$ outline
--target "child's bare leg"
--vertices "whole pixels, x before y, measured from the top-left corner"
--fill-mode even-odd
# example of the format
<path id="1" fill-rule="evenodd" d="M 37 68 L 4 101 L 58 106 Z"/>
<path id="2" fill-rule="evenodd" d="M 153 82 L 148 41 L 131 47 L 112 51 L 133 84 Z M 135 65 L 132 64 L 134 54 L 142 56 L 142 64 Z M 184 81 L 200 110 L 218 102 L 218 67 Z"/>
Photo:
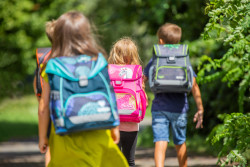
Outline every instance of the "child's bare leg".
<path id="1" fill-rule="evenodd" d="M 155 149 L 154 158 L 156 167 L 164 167 L 165 155 L 167 148 L 168 142 L 166 141 L 159 141 L 155 142 Z"/>
<path id="2" fill-rule="evenodd" d="M 47 167 L 50 161 L 50 149 L 48 148 L 46 153 L 45 154 L 45 167 Z"/>
<path id="3" fill-rule="evenodd" d="M 176 151 L 177 151 L 177 155 L 179 163 L 179 167 L 187 167 L 187 154 L 186 143 L 184 142 L 183 144 L 179 145 L 175 145 Z"/>

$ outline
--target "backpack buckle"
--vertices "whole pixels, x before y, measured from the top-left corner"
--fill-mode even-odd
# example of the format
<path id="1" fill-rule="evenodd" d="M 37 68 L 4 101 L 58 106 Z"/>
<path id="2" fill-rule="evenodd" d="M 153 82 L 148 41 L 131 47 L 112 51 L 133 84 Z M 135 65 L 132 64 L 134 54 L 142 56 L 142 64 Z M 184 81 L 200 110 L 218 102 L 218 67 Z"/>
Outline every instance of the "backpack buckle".
<path id="1" fill-rule="evenodd" d="M 123 86 L 123 81 L 121 80 L 117 80 L 113 81 L 113 87 L 116 88 L 122 88 Z"/>
<path id="2" fill-rule="evenodd" d="M 80 76 L 79 79 L 79 84 L 82 88 L 83 87 L 88 85 L 88 78 L 85 76 Z"/>
<path id="3" fill-rule="evenodd" d="M 167 59 L 167 63 L 175 63 L 175 56 L 169 56 Z"/>
<path id="4" fill-rule="evenodd" d="M 118 86 L 122 85 L 122 81 L 120 80 L 116 81 L 115 80 L 115 85 L 119 85 Z"/>

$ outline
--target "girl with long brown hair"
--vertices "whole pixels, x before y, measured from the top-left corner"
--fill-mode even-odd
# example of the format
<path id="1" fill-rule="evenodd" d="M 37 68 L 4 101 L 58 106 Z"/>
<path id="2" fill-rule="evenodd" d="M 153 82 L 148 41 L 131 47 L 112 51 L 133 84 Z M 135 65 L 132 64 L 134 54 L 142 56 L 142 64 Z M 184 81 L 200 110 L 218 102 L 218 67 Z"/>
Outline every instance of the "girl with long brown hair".
<path id="1" fill-rule="evenodd" d="M 88 166 L 92 167 L 128 166 L 125 158 L 119 150 L 116 144 L 119 142 L 119 132 L 118 127 L 111 130 L 94 130 L 71 133 L 67 135 L 62 136 L 55 134 L 55 130 L 52 123 L 49 140 L 47 134 L 49 122 L 49 110 L 50 90 L 50 86 L 48 82 L 48 76 L 43 69 L 42 75 L 44 79 L 42 96 L 39 105 L 39 148 L 41 153 L 45 153 L 49 144 L 51 155 L 51 160 L 48 166 L 51 167 L 77 167 Z M 92 60 L 96 60 L 99 53 L 101 52 L 105 54 L 104 50 L 97 42 L 92 32 L 92 29 L 88 20 L 82 13 L 72 11 L 74 12 L 68 12 L 60 16 L 57 20 L 55 24 L 52 43 L 52 49 L 51 58 L 66 56 L 70 56 L 87 55 L 92 57 Z"/>

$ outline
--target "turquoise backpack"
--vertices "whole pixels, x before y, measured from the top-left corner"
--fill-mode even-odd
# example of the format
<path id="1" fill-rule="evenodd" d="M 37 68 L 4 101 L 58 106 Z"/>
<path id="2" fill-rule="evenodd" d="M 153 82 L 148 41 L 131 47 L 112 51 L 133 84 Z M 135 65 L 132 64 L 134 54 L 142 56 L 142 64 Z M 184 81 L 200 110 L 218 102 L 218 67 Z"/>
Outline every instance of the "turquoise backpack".
<path id="1" fill-rule="evenodd" d="M 51 91 L 50 96 L 50 114 L 57 134 L 65 134 L 77 131 L 112 128 L 119 125 L 119 117 L 117 111 L 115 95 L 112 87 L 110 87 L 110 81 L 107 68 L 107 62 L 103 56 L 99 53 L 97 61 L 92 61 L 90 56 L 84 55 L 69 57 L 59 57 L 51 59 L 48 61 L 45 72 L 48 74 Z"/>

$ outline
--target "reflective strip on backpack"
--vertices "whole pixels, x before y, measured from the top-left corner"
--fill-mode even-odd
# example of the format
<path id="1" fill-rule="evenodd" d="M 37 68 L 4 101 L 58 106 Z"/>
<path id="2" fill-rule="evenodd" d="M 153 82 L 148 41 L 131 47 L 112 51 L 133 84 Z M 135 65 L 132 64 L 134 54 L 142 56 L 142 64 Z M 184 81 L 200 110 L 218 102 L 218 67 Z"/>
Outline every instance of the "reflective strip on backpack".
<path id="1" fill-rule="evenodd" d="M 109 113 L 104 113 L 92 115 L 87 115 L 77 116 L 73 116 L 69 117 L 69 119 L 72 123 L 76 124 L 80 124 L 89 122 L 93 122 L 104 121 L 109 119 L 111 115 L 110 111 Z"/>

